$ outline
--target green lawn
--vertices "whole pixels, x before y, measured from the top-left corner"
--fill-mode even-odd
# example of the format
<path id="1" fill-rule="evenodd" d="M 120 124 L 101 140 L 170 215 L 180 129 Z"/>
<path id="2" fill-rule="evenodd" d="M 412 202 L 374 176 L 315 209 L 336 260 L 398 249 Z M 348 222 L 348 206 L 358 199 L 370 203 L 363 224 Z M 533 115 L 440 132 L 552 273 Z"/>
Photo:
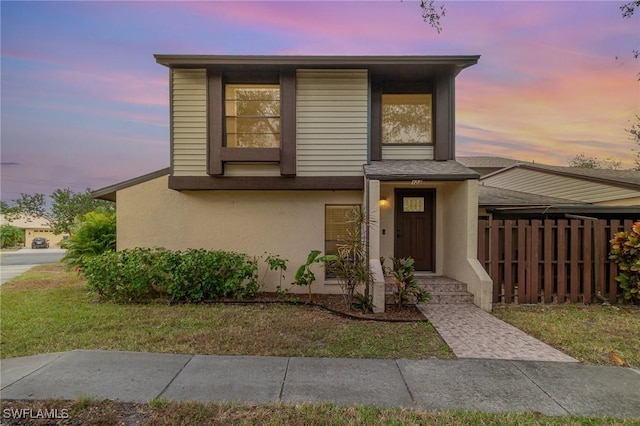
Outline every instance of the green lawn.
<path id="1" fill-rule="evenodd" d="M 499 425 L 509 426 L 532 425 L 566 426 L 583 425 L 638 425 L 638 419 L 618 419 L 598 417 L 561 416 L 554 417 L 542 415 L 538 413 L 485 413 L 455 410 L 457 411 L 431 412 L 419 409 L 381 408 L 366 406 L 346 406 L 331 404 L 301 404 L 292 406 L 278 404 L 258 405 L 183 403 L 170 403 L 157 399 L 147 404 L 137 404 L 87 400 L 68 401 L 50 400 L 48 401 L 3 401 L 2 408 L 10 410 L 24 408 L 32 410 L 66 410 L 69 415 L 68 424 L 92 424 L 109 425 L 130 424 L 134 419 L 138 425 L 158 426 L 193 425 L 253 425 L 278 426 L 349 425 L 353 426 L 368 425 L 374 426 L 383 425 L 395 426 L 428 425 L 471 426 Z"/>
<path id="2" fill-rule="evenodd" d="M 292 356 L 425 359 L 429 358 L 450 359 L 455 357 L 431 325 L 426 322 L 404 323 L 391 323 L 345 319 L 313 307 L 270 304 L 242 305 L 209 304 L 187 305 L 146 304 L 124 305 L 98 302 L 85 290 L 83 280 L 72 273 L 65 271 L 61 265 L 42 265 L 0 287 L 2 324 L 0 346 L 2 358 L 78 349 L 94 349 L 194 354 Z"/>
<path id="3" fill-rule="evenodd" d="M 590 305 L 544 305 L 522 306 L 510 305 L 494 309 L 494 315 L 535 337 L 567 353 L 585 364 L 598 365 L 617 365 L 613 358 L 618 357 L 626 366 L 640 368 L 640 307 L 634 306 Z"/>

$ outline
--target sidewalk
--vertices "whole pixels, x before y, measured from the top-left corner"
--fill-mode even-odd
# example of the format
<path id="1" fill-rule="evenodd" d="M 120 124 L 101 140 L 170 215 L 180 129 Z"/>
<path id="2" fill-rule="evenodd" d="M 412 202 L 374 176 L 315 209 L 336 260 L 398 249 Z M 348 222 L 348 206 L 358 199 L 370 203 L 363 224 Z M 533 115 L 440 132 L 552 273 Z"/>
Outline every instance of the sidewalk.
<path id="1" fill-rule="evenodd" d="M 183 355 L 80 350 L 1 360 L 1 399 L 72 399 L 86 397 L 134 402 L 147 402 L 155 398 L 180 401 L 192 400 L 205 402 L 276 403 L 292 404 L 305 402 L 316 403 L 326 402 L 412 408 L 420 407 L 427 410 L 464 409 L 490 412 L 513 411 L 534 411 L 550 415 L 574 414 L 592 416 L 640 417 L 640 372 L 628 368 L 587 366 L 576 363 L 477 359 L 441 360 L 393 360 Z"/>

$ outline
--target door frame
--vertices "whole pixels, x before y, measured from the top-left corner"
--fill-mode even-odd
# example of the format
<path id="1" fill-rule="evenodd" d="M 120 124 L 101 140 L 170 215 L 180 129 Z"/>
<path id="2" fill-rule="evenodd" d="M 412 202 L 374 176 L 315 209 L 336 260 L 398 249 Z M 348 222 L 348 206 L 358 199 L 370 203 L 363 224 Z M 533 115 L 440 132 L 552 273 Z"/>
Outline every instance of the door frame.
<path id="1" fill-rule="evenodd" d="M 403 205 L 402 198 L 405 196 L 424 196 L 425 200 L 425 214 L 429 214 L 431 218 L 430 241 L 425 241 L 430 245 L 431 257 L 430 261 L 431 265 L 431 269 L 420 269 L 416 268 L 417 271 L 436 272 L 436 189 L 432 188 L 394 188 L 394 195 L 395 204 L 394 213 L 394 229 L 393 247 L 394 257 L 398 257 L 398 240 L 396 232 L 398 228 L 400 214 L 403 214 Z"/>

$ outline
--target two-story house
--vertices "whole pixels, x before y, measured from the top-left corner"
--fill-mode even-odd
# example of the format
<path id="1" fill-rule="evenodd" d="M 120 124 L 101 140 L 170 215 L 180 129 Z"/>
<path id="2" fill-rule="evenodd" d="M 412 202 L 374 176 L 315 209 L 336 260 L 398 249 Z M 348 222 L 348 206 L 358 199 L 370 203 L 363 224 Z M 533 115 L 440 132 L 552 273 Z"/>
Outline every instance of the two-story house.
<path id="1" fill-rule="evenodd" d="M 372 224 L 368 238 L 371 263 L 378 276 L 374 294 L 379 305 L 384 289 L 379 257 L 414 257 L 417 271 L 451 277 L 466 283 L 478 306 L 491 310 L 491 281 L 476 259 L 478 198 L 477 189 L 479 174 L 455 161 L 455 78 L 462 70 L 477 63 L 479 56 L 258 56 L 168 55 L 155 55 L 156 62 L 169 68 L 170 100 L 170 168 L 96 191 L 96 196 L 117 201 L 118 249 L 140 246 L 185 249 L 191 247 L 232 250 L 255 255 L 276 254 L 289 260 L 288 282 L 313 248 L 328 252 L 335 248 L 338 232 L 345 227 L 346 212 L 358 205 L 368 214 Z M 340 293 L 336 281 L 318 272 L 315 292 Z"/>

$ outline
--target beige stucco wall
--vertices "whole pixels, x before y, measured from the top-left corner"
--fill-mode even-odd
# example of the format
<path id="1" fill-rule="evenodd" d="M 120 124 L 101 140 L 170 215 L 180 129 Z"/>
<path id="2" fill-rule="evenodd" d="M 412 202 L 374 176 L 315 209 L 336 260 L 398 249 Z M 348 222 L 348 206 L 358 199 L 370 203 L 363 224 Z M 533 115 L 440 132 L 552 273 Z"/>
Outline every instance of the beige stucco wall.
<path id="1" fill-rule="evenodd" d="M 442 191 L 447 194 L 443 199 L 443 214 L 446 220 L 443 226 L 446 237 L 443 254 L 444 259 L 443 270 L 444 275 L 466 283 L 469 292 L 474 293 L 474 304 L 487 311 L 491 311 L 492 305 L 492 280 L 477 259 L 477 231 L 478 221 L 477 217 L 478 181 L 470 180 L 459 182 L 447 182 Z"/>
<path id="2" fill-rule="evenodd" d="M 309 252 L 314 249 L 324 250 L 325 204 L 362 204 L 363 194 L 358 191 L 187 191 L 181 192 L 170 190 L 165 176 L 117 192 L 117 229 L 118 249 L 130 248 L 135 246 L 162 247 L 175 250 L 191 248 L 219 249 L 243 252 L 253 256 L 266 257 L 265 253 L 278 255 L 289 260 L 283 286 L 288 288 L 299 265 L 304 263 Z M 317 281 L 312 288 L 317 293 L 339 293 L 340 289 L 335 283 L 325 285 L 322 270 L 317 266 Z M 267 272 L 264 289 L 273 291 L 278 283 L 277 272 Z M 260 278 L 266 271 L 265 262 L 260 261 Z M 306 292 L 306 288 L 294 287 L 292 291 Z"/>

